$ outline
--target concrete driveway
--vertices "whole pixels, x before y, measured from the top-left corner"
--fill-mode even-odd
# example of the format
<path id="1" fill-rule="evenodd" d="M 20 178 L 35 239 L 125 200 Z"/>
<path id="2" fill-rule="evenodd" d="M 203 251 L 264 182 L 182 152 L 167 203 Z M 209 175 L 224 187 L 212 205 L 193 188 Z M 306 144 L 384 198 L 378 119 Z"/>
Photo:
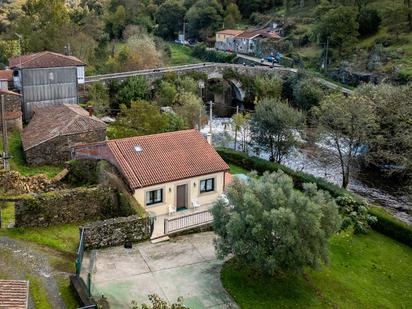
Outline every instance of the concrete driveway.
<path id="1" fill-rule="evenodd" d="M 112 308 L 129 308 L 132 300 L 142 303 L 149 303 L 147 295 L 155 293 L 169 302 L 175 302 L 180 295 L 184 298 L 184 303 L 194 309 L 211 308 L 239 308 L 223 288 L 220 279 L 220 271 L 222 262 L 216 258 L 213 242 L 214 236 L 213 232 L 207 232 L 178 237 L 168 242 L 153 244 L 147 242 L 136 245 L 131 249 L 125 249 L 121 247 L 110 248 L 96 251 L 94 271 L 92 278 L 92 294 L 97 297 L 104 295 Z"/>

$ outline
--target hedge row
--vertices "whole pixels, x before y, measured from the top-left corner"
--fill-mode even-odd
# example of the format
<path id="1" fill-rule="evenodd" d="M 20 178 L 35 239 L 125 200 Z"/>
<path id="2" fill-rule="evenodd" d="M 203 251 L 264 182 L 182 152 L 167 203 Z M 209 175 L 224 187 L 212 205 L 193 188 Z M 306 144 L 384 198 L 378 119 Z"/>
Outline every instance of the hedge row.
<path id="1" fill-rule="evenodd" d="M 244 153 L 225 148 L 218 148 L 217 151 L 226 162 L 235 164 L 249 170 L 253 170 L 261 174 L 266 171 L 272 172 L 281 170 L 292 178 L 296 188 L 301 189 L 304 183 L 315 183 L 319 189 L 327 191 L 335 198 L 349 194 L 356 200 L 360 201 L 360 198 L 350 193 L 346 190 L 321 178 L 302 172 L 295 171 L 285 166 L 256 157 L 250 157 Z M 412 247 L 412 228 L 389 214 L 382 209 L 374 208 L 375 207 L 369 209 L 370 214 L 375 216 L 378 220 L 373 224 L 372 228 L 385 235 Z"/>
<path id="2" fill-rule="evenodd" d="M 381 233 L 399 241 L 411 247 L 412 247 L 412 227 L 405 223 L 397 219 L 383 209 L 375 207 L 371 207 L 369 210 L 369 213 L 374 216 L 378 219 L 376 223 L 372 225 L 372 228 Z"/>

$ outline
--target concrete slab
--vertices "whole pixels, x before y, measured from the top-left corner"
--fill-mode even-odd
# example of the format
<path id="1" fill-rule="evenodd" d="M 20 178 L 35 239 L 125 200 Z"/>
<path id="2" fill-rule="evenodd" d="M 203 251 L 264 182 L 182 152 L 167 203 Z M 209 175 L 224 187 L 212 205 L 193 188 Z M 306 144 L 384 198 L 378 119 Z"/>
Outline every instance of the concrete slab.
<path id="1" fill-rule="evenodd" d="M 138 249 L 139 248 L 130 249 L 126 249 L 122 247 L 116 247 L 115 250 L 105 249 L 97 251 L 96 255 L 94 280 L 101 282 L 113 280 L 113 278 L 123 278 L 149 272 L 151 271 L 145 262 Z"/>
<path id="2" fill-rule="evenodd" d="M 140 252 L 151 271 L 157 271 L 165 269 L 173 268 L 190 264 L 197 263 L 204 261 L 204 259 L 201 255 L 196 249 L 191 242 L 181 241 L 171 241 L 167 243 L 149 244 L 145 244 L 139 247 Z"/>
<path id="3" fill-rule="evenodd" d="M 184 236 L 173 239 L 169 242 L 154 244 L 148 242 L 137 245 L 132 249 L 125 249 L 121 247 L 97 250 L 95 272 L 92 278 L 92 294 L 97 297 L 104 295 L 112 308 L 130 308 L 130 304 L 134 300 L 140 304 L 145 303 L 149 304 L 148 295 L 154 293 L 170 302 L 175 302 L 180 296 L 184 298 L 184 303 L 194 309 L 215 308 L 213 309 L 234 308 L 238 307 L 224 289 L 220 281 L 220 270 L 223 263 L 215 257 L 213 240 L 215 236 L 212 232 Z"/>

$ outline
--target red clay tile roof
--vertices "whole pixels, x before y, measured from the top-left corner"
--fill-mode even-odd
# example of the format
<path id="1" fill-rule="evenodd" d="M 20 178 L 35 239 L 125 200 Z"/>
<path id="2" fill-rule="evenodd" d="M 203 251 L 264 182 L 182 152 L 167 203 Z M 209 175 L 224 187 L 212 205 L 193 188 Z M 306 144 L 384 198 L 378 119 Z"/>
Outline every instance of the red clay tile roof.
<path id="1" fill-rule="evenodd" d="M 74 56 L 69 56 L 47 51 L 43 51 L 45 52 L 41 52 L 28 55 L 24 55 L 16 57 L 9 59 L 9 66 L 12 68 L 37 68 L 60 67 L 83 66 L 86 64 Z"/>
<path id="2" fill-rule="evenodd" d="M 180 131 L 106 141 L 108 147 L 117 161 L 121 171 L 132 189 L 134 189 L 194 177 L 228 170 L 229 166 L 225 162 L 214 149 L 197 130 L 186 130 Z M 142 151 L 138 152 L 134 149 L 137 146 L 141 147 Z"/>
<path id="3" fill-rule="evenodd" d="M 13 78 L 13 71 L 11 70 L 0 70 L 0 80 L 6 80 L 11 81 Z"/>
<path id="4" fill-rule="evenodd" d="M 261 29 L 247 30 L 236 36 L 236 38 L 241 38 L 250 39 L 254 38 L 258 36 L 262 36 L 268 38 L 276 39 L 280 39 L 281 37 L 280 35 L 271 29 L 269 28 L 263 28 Z"/>
<path id="5" fill-rule="evenodd" d="M 10 280 L 0 280 L 0 308 L 19 309 L 24 309 L 28 308 L 28 301 L 29 283 L 28 281 Z"/>
<path id="6" fill-rule="evenodd" d="M 78 105 L 76 104 L 65 104 L 57 106 L 47 107 L 35 109 L 34 115 L 27 127 L 23 130 L 22 141 L 24 151 L 47 141 L 55 137 L 63 135 L 69 135 L 93 131 L 107 128 L 106 124 L 95 116 L 90 117 L 88 112 Z"/>

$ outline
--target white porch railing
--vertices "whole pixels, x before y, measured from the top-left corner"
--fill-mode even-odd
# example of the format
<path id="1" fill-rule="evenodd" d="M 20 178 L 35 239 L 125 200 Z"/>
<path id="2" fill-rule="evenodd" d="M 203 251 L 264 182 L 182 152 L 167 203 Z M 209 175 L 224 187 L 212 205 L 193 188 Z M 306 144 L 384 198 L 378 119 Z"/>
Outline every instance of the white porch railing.
<path id="1" fill-rule="evenodd" d="M 204 225 L 211 223 L 213 220 L 213 214 L 208 210 L 192 213 L 174 218 L 164 218 L 164 233 L 165 235 L 173 233 Z"/>

